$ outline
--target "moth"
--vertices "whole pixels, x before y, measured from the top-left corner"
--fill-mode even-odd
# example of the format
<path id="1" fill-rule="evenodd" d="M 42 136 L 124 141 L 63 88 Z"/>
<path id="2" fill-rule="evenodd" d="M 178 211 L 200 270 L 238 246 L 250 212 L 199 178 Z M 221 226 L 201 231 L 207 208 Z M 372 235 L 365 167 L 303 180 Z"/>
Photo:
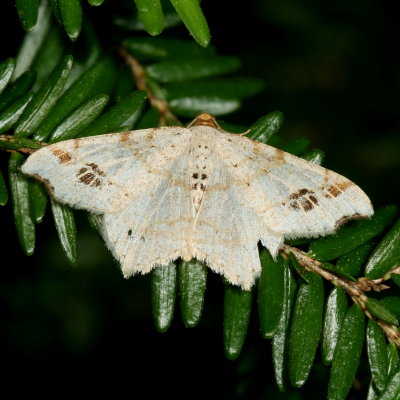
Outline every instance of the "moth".
<path id="1" fill-rule="evenodd" d="M 331 234 L 348 219 L 371 216 L 373 212 L 370 200 L 360 188 L 343 176 L 280 150 L 240 135 L 226 132 L 219 127 L 214 117 L 207 113 L 202 113 L 187 127 L 165 127 L 132 131 L 68 140 L 47 146 L 33 153 L 22 166 L 22 172 L 44 183 L 51 195 L 60 202 L 101 216 L 101 233 L 108 248 L 120 263 L 125 278 L 137 273 L 147 273 L 157 266 L 164 266 L 179 258 L 188 261 L 194 258 L 204 262 L 214 271 L 225 276 L 229 282 L 249 290 L 261 272 L 258 248 L 259 241 L 275 258 L 285 238 L 314 237 Z"/>

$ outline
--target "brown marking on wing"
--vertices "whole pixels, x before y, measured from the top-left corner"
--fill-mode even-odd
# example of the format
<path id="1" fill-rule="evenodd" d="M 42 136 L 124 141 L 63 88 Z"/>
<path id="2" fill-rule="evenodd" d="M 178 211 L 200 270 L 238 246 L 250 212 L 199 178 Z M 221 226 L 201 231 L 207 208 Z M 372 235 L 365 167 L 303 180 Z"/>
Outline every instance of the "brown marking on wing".
<path id="1" fill-rule="evenodd" d="M 324 173 L 324 183 L 326 184 L 328 182 L 331 175 L 330 170 L 329 170 L 325 168 L 323 169 Z"/>
<path id="2" fill-rule="evenodd" d="M 309 190 L 305 188 L 301 188 L 303 189 L 300 189 L 296 192 L 292 193 L 289 197 L 289 199 L 294 200 L 294 199 L 298 199 L 303 196 L 307 194 L 314 194 L 314 192 Z"/>
<path id="3" fill-rule="evenodd" d="M 84 175 L 79 178 L 80 182 L 81 182 L 87 185 L 90 185 L 92 181 L 95 177 L 96 176 L 92 173 L 90 172 Z"/>
<path id="4" fill-rule="evenodd" d="M 92 170 L 98 174 L 99 175 L 104 176 L 105 174 L 103 170 L 99 169 L 98 165 L 94 163 L 86 163 L 88 164 L 84 164 L 92 168 Z"/>
<path id="5" fill-rule="evenodd" d="M 80 139 L 76 139 L 78 138 L 74 139 L 73 143 L 73 147 L 75 151 L 76 150 L 80 147 Z"/>
<path id="6" fill-rule="evenodd" d="M 282 161 L 286 160 L 285 159 L 285 152 L 281 150 L 276 148 L 275 150 L 276 154 L 276 156 L 277 160 Z"/>
<path id="7" fill-rule="evenodd" d="M 327 187 L 325 197 L 327 198 L 336 197 L 338 196 L 349 187 L 353 185 L 353 183 L 349 181 L 344 181 L 346 182 L 339 182 L 331 185 Z"/>
<path id="8" fill-rule="evenodd" d="M 77 176 L 84 174 L 83 173 L 87 171 L 87 168 L 83 167 L 78 171 Z"/>
<path id="9" fill-rule="evenodd" d="M 105 175 L 104 171 L 100 169 L 96 163 L 85 163 L 86 167 L 84 167 L 80 168 L 77 174 L 77 178 L 78 177 L 80 182 L 84 183 L 84 184 L 96 187 L 100 187 L 101 186 L 103 182 L 103 178 Z M 92 172 L 86 172 L 90 169 L 88 168 L 91 168 Z"/>
<path id="10" fill-rule="evenodd" d="M 98 187 L 102 184 L 101 183 L 100 179 L 96 178 L 93 184 L 94 186 Z"/>
<path id="11" fill-rule="evenodd" d="M 289 208 L 293 210 L 299 210 L 300 208 L 300 207 L 297 201 L 291 201 L 293 202 L 289 203 Z M 284 204 L 285 206 L 285 203 Z"/>
<path id="12" fill-rule="evenodd" d="M 120 142 L 125 142 L 129 140 L 131 132 L 129 131 L 124 132 L 122 133 L 120 138 Z"/>
<path id="13" fill-rule="evenodd" d="M 53 155 L 54 155 L 59 158 L 60 163 L 68 163 L 72 158 L 71 154 L 63 150 L 59 149 L 55 149 L 53 150 L 52 151 Z"/>
<path id="14" fill-rule="evenodd" d="M 306 212 L 310 211 L 318 204 L 318 200 L 316 196 L 315 197 L 315 192 L 305 188 L 303 188 L 291 194 L 288 198 L 289 199 L 288 203 L 288 207 L 292 210 L 296 211 L 302 208 Z M 283 201 L 282 205 L 284 206 L 287 204 Z"/>
<path id="15" fill-rule="evenodd" d="M 304 198 L 301 199 L 301 204 L 304 210 L 305 211 L 307 212 L 313 209 L 314 207 L 313 203 L 311 203 L 308 199 Z"/>
<path id="16" fill-rule="evenodd" d="M 310 194 L 309 199 L 316 205 L 318 205 L 318 200 L 315 196 L 311 195 Z"/>
<path id="17" fill-rule="evenodd" d="M 147 139 L 152 140 L 154 137 L 154 133 L 155 129 L 153 129 L 148 133 L 146 135 Z"/>

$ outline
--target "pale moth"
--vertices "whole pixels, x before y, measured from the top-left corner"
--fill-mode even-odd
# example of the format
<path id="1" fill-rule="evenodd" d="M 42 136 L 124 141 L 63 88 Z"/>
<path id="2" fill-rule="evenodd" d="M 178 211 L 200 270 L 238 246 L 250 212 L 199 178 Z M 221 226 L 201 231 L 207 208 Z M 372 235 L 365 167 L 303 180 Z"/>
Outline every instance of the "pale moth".
<path id="1" fill-rule="evenodd" d="M 214 271 L 225 276 L 228 282 L 249 290 L 261 271 L 258 248 L 259 240 L 275 258 L 285 238 L 316 237 L 333 233 L 339 225 L 351 218 L 372 216 L 373 211 L 370 201 L 361 189 L 343 176 L 272 147 L 239 135 L 223 131 L 210 114 L 202 113 L 187 127 L 165 127 L 132 131 L 68 140 L 47 146 L 33 153 L 22 166 L 22 172 L 43 182 L 52 196 L 60 202 L 101 215 L 103 239 L 120 264 L 125 277 L 138 273 L 147 273 L 157 266 L 163 266 L 179 258 L 187 261 L 193 258 L 203 261 Z"/>

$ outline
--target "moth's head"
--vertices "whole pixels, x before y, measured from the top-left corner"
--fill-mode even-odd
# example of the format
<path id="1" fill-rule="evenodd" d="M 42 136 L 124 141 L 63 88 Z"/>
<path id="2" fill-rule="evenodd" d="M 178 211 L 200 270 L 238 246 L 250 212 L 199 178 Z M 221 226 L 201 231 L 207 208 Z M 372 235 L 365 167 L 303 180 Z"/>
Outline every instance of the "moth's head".
<path id="1" fill-rule="evenodd" d="M 188 127 L 195 126 L 209 126 L 216 129 L 221 130 L 221 129 L 216 121 L 215 117 L 210 114 L 205 112 L 206 113 L 202 113 L 195 118 L 188 126 Z"/>

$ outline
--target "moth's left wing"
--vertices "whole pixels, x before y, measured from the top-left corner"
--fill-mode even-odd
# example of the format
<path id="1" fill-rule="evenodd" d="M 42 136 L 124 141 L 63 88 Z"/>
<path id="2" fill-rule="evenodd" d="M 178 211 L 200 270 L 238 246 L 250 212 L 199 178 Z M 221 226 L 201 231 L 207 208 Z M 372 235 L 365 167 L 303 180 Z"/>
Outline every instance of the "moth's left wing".
<path id="1" fill-rule="evenodd" d="M 22 167 L 22 172 L 43 182 L 55 199 L 74 207 L 86 209 L 95 213 L 114 212 L 125 206 L 128 202 L 142 194 L 149 185 L 153 185 L 165 172 L 187 144 L 191 132 L 185 128 L 175 127 L 167 127 L 132 131 L 68 140 L 47 146 L 37 151 L 29 157 Z"/>
<path id="2" fill-rule="evenodd" d="M 272 147 L 249 139 L 243 136 L 221 133 L 222 137 L 218 144 L 218 150 L 227 165 L 236 189 L 247 203 L 252 207 L 268 228 L 288 238 L 323 236 L 334 232 L 339 225 L 348 219 L 360 217 L 367 217 L 373 214 L 371 202 L 363 191 L 348 179 L 334 172 Z"/>

